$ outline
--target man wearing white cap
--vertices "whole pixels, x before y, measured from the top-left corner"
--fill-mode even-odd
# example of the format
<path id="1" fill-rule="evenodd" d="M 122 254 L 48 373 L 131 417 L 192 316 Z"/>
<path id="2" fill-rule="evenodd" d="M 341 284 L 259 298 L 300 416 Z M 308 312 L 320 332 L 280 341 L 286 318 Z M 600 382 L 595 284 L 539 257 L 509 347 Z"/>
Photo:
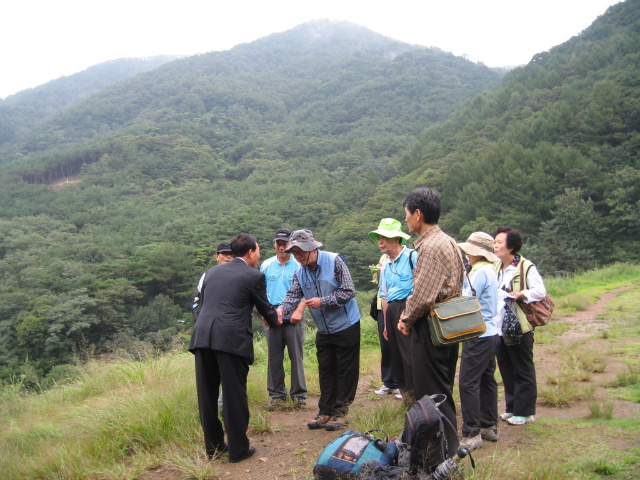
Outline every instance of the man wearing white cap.
<path id="1" fill-rule="evenodd" d="M 495 317 L 497 312 L 498 290 L 498 282 L 493 263 L 499 260 L 493 252 L 495 243 L 489 234 L 482 232 L 475 232 L 470 235 L 466 242 L 458 244 L 467 255 L 469 263 L 472 267 L 468 277 L 474 292 L 464 292 L 476 296 L 481 306 L 481 310 L 486 326 L 483 336 L 463 342 L 459 378 L 459 386 L 463 425 L 461 446 L 471 450 L 481 447 L 484 439 L 494 442 L 498 440 L 497 426 L 498 422 L 498 388 L 494 376 L 496 366 L 495 355 L 500 342 Z"/>
<path id="2" fill-rule="evenodd" d="M 297 308 L 303 298 L 317 326 L 316 343 L 320 387 L 319 414 L 306 425 L 311 429 L 337 430 L 345 427 L 348 423 L 346 416 L 355 397 L 359 376 L 360 342 L 360 314 L 355 297 L 355 287 L 347 265 L 342 256 L 336 253 L 318 250 L 322 243 L 315 241 L 311 230 L 295 230 L 290 237 L 290 247 L 285 251 L 293 253 L 300 266 L 295 272 L 291 287 L 278 309 L 284 317 L 291 315 L 291 321 L 297 321 L 302 312 Z"/>

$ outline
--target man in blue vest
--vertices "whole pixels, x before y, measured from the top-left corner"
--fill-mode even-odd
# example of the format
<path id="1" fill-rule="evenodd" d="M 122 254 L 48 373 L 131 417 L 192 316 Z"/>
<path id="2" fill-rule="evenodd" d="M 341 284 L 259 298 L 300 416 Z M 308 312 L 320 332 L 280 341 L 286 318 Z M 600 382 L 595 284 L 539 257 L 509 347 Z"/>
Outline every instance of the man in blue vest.
<path id="1" fill-rule="evenodd" d="M 325 429 L 331 431 L 343 428 L 348 424 L 347 415 L 349 408 L 355 397 L 359 376 L 360 338 L 360 314 L 355 297 L 355 287 L 347 265 L 342 256 L 336 253 L 321 251 L 322 243 L 315 241 L 311 230 L 295 230 L 290 237 L 291 244 L 287 251 L 293 253 L 300 266 L 296 271 L 291 286 L 279 308 L 285 317 L 290 315 L 293 322 L 303 315 L 298 306 L 303 302 L 310 310 L 317 327 L 316 342 L 320 389 L 319 412 L 307 425 L 310 429 Z"/>
<path id="2" fill-rule="evenodd" d="M 283 406 L 287 396 L 287 392 L 285 384 L 284 351 L 286 346 L 291 364 L 291 374 L 290 395 L 296 406 L 305 406 L 307 392 L 303 360 L 303 347 L 305 336 L 305 327 L 304 316 L 299 320 L 292 321 L 290 317 L 283 318 L 283 324 L 276 327 L 265 326 L 268 349 L 267 389 L 271 400 L 266 409 L 273 411 Z M 263 262 L 260 269 L 265 275 L 269 302 L 277 308 L 291 286 L 294 274 L 299 266 L 298 262 L 286 250 L 290 245 L 289 241 L 292 231 L 286 228 L 277 229 L 273 242 L 276 254 Z M 304 302 L 300 307 L 304 310 L 305 306 Z"/>

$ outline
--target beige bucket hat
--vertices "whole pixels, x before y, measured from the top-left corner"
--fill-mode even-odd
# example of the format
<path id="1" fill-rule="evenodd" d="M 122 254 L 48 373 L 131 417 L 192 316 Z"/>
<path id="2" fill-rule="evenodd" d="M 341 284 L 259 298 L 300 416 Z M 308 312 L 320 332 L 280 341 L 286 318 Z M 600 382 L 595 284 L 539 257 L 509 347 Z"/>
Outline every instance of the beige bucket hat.
<path id="1" fill-rule="evenodd" d="M 495 262 L 500 259 L 493 253 L 494 243 L 494 239 L 488 234 L 484 232 L 473 232 L 464 243 L 459 243 L 460 247 L 467 255 L 482 256 L 491 262 Z"/>

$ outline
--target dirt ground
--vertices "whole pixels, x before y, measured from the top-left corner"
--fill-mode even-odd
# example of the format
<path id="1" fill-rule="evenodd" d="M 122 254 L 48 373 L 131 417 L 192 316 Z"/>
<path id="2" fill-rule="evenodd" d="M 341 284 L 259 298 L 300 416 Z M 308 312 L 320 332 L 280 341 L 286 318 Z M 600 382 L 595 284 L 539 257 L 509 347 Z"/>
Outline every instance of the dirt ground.
<path id="1" fill-rule="evenodd" d="M 339 432 L 328 432 L 324 430 L 309 430 L 305 425 L 317 412 L 317 397 L 309 397 L 306 408 L 293 411 L 281 411 L 270 413 L 270 424 L 279 427 L 274 433 L 264 434 L 249 433 L 250 441 L 256 448 L 256 454 L 248 460 L 235 464 L 230 464 L 225 456 L 216 463 L 217 480 L 269 480 L 287 479 L 294 480 L 313 478 L 311 470 L 319 454 L 325 446 L 338 436 Z M 554 319 L 554 322 L 572 322 L 572 328 L 562 336 L 568 344 L 583 339 L 589 348 L 607 348 L 607 340 L 593 336 L 607 327 L 607 321 L 597 317 L 605 311 L 604 305 L 615 297 L 622 288 L 602 296 L 598 302 L 586 310 L 564 319 Z M 501 439 L 496 443 L 485 442 L 483 447 L 474 453 L 476 462 L 507 449 L 527 442 L 520 427 L 507 426 L 506 422 L 501 422 L 499 433 Z M 558 343 L 551 345 L 536 344 L 534 352 L 539 386 L 544 384 L 547 376 L 560 368 L 562 362 L 556 351 Z M 574 401 L 568 406 L 555 408 L 543 405 L 539 398 L 536 416 L 538 422 L 547 418 L 571 419 L 587 417 L 589 410 L 584 401 Z M 376 385 L 376 379 L 364 375 L 360 380 L 354 406 L 364 406 L 369 402 L 398 402 L 392 396 L 372 399 L 372 385 Z M 591 380 L 592 384 L 601 385 L 619 373 L 625 372 L 626 366 L 619 358 L 611 357 L 604 373 L 594 374 Z M 139 476 L 138 480 L 178 480 L 184 477 L 181 473 L 169 467 L 162 467 Z M 640 404 L 614 399 L 614 417 L 640 417 Z M 504 412 L 504 401 L 501 396 L 499 410 Z"/>

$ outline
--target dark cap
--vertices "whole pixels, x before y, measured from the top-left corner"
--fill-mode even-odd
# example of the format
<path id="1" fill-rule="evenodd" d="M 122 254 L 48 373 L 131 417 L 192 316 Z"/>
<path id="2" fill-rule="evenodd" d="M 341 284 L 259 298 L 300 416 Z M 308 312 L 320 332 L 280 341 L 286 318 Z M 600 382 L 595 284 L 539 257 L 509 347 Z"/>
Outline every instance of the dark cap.
<path id="1" fill-rule="evenodd" d="M 276 232 L 275 236 L 273 240 L 274 242 L 278 240 L 283 240 L 288 242 L 290 239 L 290 235 L 291 237 L 292 230 L 291 230 L 287 228 L 281 228 L 276 231 Z"/>
<path id="2" fill-rule="evenodd" d="M 218 244 L 216 254 L 222 253 L 232 253 L 231 247 L 231 243 L 229 242 L 222 242 Z"/>

